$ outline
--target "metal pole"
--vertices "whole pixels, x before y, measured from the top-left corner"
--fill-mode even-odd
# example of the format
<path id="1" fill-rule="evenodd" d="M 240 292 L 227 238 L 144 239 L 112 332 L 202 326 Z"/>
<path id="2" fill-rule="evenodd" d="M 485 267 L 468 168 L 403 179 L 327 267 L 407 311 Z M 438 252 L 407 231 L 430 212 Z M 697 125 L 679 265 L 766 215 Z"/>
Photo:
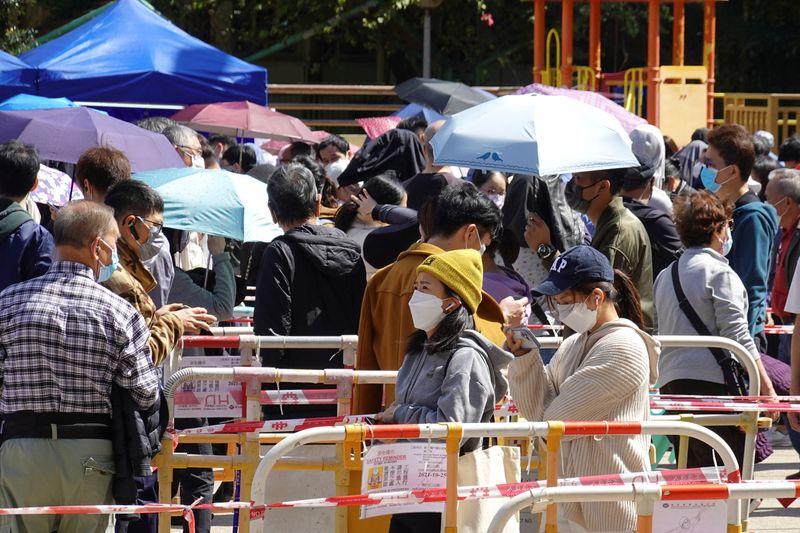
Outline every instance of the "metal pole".
<path id="1" fill-rule="evenodd" d="M 673 28 L 673 41 L 672 60 L 674 65 L 683 66 L 685 61 L 685 9 L 684 0 L 675 0 L 673 8 L 674 9 Z"/>
<path id="2" fill-rule="evenodd" d="M 429 9 L 424 9 L 424 22 L 423 45 L 423 77 L 427 78 L 431 78 L 431 18 Z"/>

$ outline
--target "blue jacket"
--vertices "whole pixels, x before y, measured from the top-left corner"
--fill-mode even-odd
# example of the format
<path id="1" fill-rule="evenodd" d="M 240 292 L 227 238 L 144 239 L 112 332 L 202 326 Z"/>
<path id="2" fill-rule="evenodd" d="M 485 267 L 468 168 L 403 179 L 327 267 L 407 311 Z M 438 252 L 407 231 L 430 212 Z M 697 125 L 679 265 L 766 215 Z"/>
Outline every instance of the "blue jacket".
<path id="1" fill-rule="evenodd" d="M 732 268 L 740 278 L 746 289 L 748 297 L 748 325 L 751 336 L 755 336 L 764 331 L 766 315 L 766 305 L 772 246 L 778 231 L 778 223 L 775 209 L 771 205 L 761 202 L 751 202 L 738 205 L 733 212 L 733 246 L 727 257 Z"/>
<path id="2" fill-rule="evenodd" d="M 32 220 L 20 205 L 6 198 L 0 198 L 0 259 L 0 291 L 13 284 L 28 280 L 42 275 L 47 272 L 51 264 L 54 251 L 54 243 L 52 235 L 43 227 Z M 20 225 L 19 219 L 26 219 Z"/>

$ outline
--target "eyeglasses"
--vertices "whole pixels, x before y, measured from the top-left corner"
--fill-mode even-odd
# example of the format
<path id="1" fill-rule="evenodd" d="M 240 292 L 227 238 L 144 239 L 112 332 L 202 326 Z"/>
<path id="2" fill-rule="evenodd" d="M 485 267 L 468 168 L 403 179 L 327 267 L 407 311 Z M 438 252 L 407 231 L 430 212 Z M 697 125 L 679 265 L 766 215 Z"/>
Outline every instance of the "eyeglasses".
<path id="1" fill-rule="evenodd" d="M 175 145 L 178 149 L 187 155 L 187 156 L 192 157 L 202 156 L 202 149 L 190 147 L 185 145 Z"/>
<path id="2" fill-rule="evenodd" d="M 139 216 L 136 216 L 137 219 L 147 226 L 153 236 L 157 236 L 157 235 L 161 234 L 163 227 L 163 223 L 152 221 Z"/>

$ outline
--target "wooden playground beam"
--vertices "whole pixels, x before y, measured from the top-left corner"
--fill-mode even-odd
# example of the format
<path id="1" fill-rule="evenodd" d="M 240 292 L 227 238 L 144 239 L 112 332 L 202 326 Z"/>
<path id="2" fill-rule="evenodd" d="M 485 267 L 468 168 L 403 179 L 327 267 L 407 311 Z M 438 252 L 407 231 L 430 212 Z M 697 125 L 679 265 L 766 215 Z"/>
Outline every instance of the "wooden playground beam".
<path id="1" fill-rule="evenodd" d="M 573 59 L 573 33 L 574 11 L 574 0 L 562 0 L 562 23 L 561 46 L 562 55 L 561 62 L 562 86 L 568 87 L 572 87 Z"/>
<path id="2" fill-rule="evenodd" d="M 659 126 L 659 90 L 660 80 L 659 76 L 660 56 L 660 0 L 649 0 L 648 7 L 648 40 L 647 91 L 647 120 L 655 126 Z"/>
<path id="3" fill-rule="evenodd" d="M 545 8 L 546 0 L 533 0 L 534 6 L 534 20 L 533 73 L 533 83 L 542 83 L 542 71 L 544 67 L 545 59 Z"/>
<path id="4" fill-rule="evenodd" d="M 673 64 L 683 66 L 685 62 L 685 6 L 684 0 L 675 0 L 673 10 L 673 35 L 672 58 Z"/>

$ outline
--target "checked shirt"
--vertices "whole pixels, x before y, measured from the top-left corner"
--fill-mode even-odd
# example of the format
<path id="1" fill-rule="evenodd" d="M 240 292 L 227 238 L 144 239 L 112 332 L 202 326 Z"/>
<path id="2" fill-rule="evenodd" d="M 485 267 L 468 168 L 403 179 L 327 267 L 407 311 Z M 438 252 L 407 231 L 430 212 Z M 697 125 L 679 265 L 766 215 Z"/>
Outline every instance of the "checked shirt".
<path id="1" fill-rule="evenodd" d="M 158 379 L 147 344 L 149 332 L 142 318 L 130 304 L 96 283 L 91 268 L 75 262 L 55 262 L 47 273 L 38 278 L 11 286 L 0 294 L 0 378 L 2 385 L 0 396 L 0 414 L 22 411 L 109 414 L 112 382 L 130 391 L 133 399 L 143 408 L 149 407 L 157 399 Z"/>

